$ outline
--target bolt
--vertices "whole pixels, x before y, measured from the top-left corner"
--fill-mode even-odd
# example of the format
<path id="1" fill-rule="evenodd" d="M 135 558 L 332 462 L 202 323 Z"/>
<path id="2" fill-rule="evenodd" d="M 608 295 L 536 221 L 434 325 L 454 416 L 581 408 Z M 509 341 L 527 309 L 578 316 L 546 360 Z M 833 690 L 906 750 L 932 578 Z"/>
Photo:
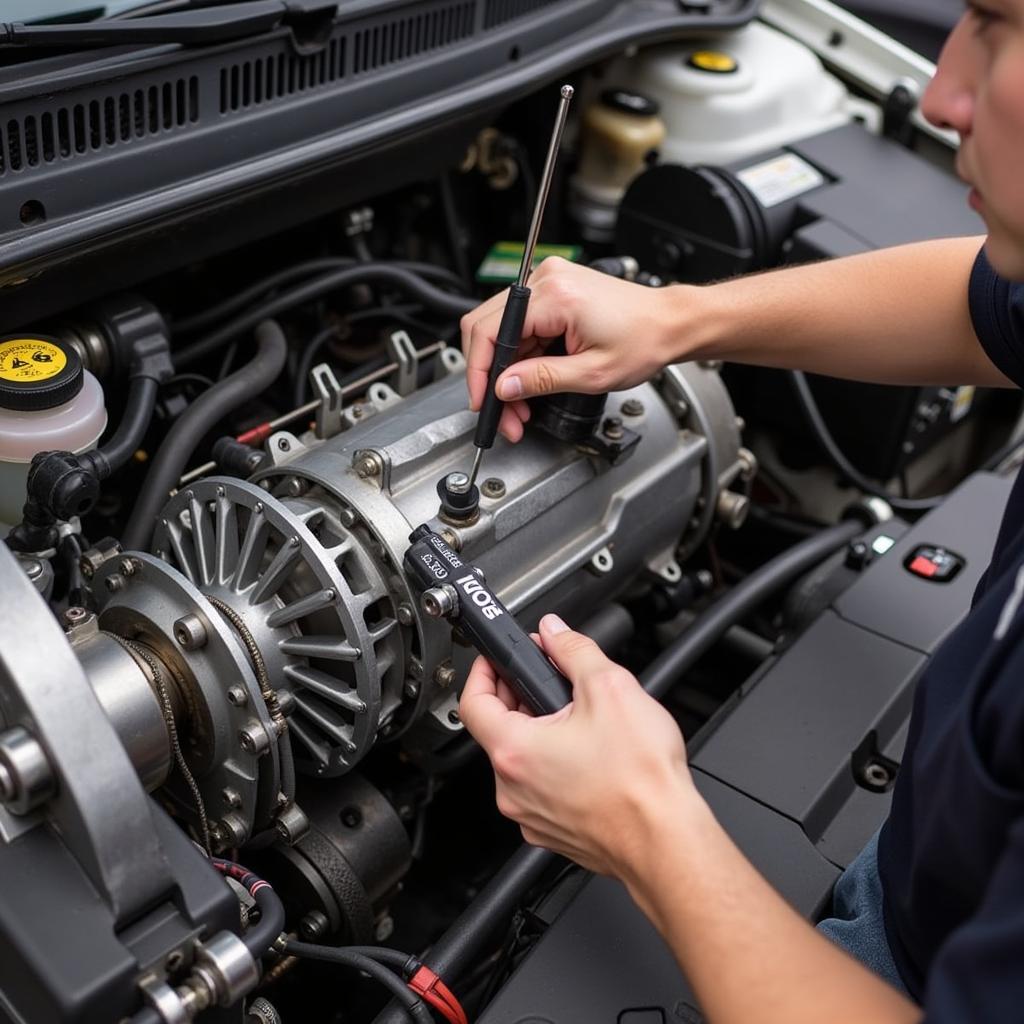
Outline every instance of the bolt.
<path id="1" fill-rule="evenodd" d="M 731 529 L 739 529 L 745 521 L 750 509 L 750 499 L 745 495 L 726 490 L 719 495 L 716 509 L 718 517 Z"/>
<path id="2" fill-rule="evenodd" d="M 278 704 L 282 714 L 286 717 L 290 717 L 295 711 L 297 704 L 295 696 L 290 690 L 277 690 Z"/>
<path id="3" fill-rule="evenodd" d="M 622 420 L 617 417 L 607 417 L 603 424 L 603 434 L 610 440 L 621 440 L 624 434 Z"/>
<path id="4" fill-rule="evenodd" d="M 400 603 L 397 609 L 397 618 L 400 624 L 404 626 L 408 626 L 412 624 L 414 620 L 414 612 L 412 607 L 407 603 Z"/>
<path id="5" fill-rule="evenodd" d="M 243 751 L 251 755 L 261 756 L 269 748 L 270 739 L 265 729 L 257 722 L 252 722 L 239 731 L 238 740 Z"/>
<path id="6" fill-rule="evenodd" d="M 288 477 L 284 485 L 283 490 L 284 495 L 290 497 L 299 497 L 305 492 L 305 485 L 303 481 L 296 477 Z"/>
<path id="7" fill-rule="evenodd" d="M 230 787 L 225 787 L 221 793 L 222 802 L 231 809 L 237 809 L 241 808 L 243 802 L 241 796 L 238 791 Z"/>
<path id="8" fill-rule="evenodd" d="M 355 471 L 360 478 L 366 479 L 378 476 L 382 470 L 382 463 L 379 457 L 373 453 L 369 453 L 361 456 L 355 464 Z"/>
<path id="9" fill-rule="evenodd" d="M 506 487 L 504 481 L 499 478 L 493 477 L 487 479 L 483 482 L 481 490 L 483 495 L 488 498 L 495 499 L 503 497 L 506 492 Z"/>
<path id="10" fill-rule="evenodd" d="M 279 811 L 275 825 L 275 829 L 280 839 L 290 845 L 297 843 L 309 830 L 309 821 L 306 815 L 293 803 L 289 803 Z"/>
<path id="11" fill-rule="evenodd" d="M 450 493 L 463 494 L 469 491 L 470 479 L 468 475 L 462 472 L 453 472 L 448 474 L 445 480 L 445 487 Z"/>
<path id="12" fill-rule="evenodd" d="M 201 619 L 192 612 L 175 621 L 173 625 L 173 634 L 178 644 L 187 651 L 193 651 L 204 647 L 208 640 L 207 630 Z"/>
<path id="13" fill-rule="evenodd" d="M 450 686 L 455 682 L 456 676 L 455 672 L 451 665 L 446 664 L 438 667 L 434 674 L 434 681 L 440 686 L 446 688 Z"/>
<path id="14" fill-rule="evenodd" d="M 631 398 L 623 402 L 621 407 L 621 411 L 624 416 L 633 417 L 639 417 L 645 412 L 643 404 L 639 399 Z"/>
<path id="15" fill-rule="evenodd" d="M 22 560 L 22 567 L 28 579 L 34 581 L 39 579 L 43 573 L 43 565 L 39 560 L 35 559 Z"/>
<path id="16" fill-rule="evenodd" d="M 356 402 L 351 409 L 351 414 L 354 419 L 361 419 L 365 414 L 365 408 L 363 404 Z"/>
<path id="17" fill-rule="evenodd" d="M 75 606 L 67 609 L 64 614 L 64 619 L 66 627 L 70 628 L 83 624 L 88 618 L 90 613 L 84 608 Z"/>
<path id="18" fill-rule="evenodd" d="M 411 699 L 415 699 L 418 695 L 420 691 L 419 683 L 414 679 L 408 679 L 405 684 L 404 691 L 406 696 Z"/>
<path id="19" fill-rule="evenodd" d="M 111 575 L 105 579 L 105 585 L 108 591 L 114 593 L 122 589 L 125 581 L 123 577 Z"/>
<path id="20" fill-rule="evenodd" d="M 326 915 L 318 910 L 311 910 L 303 917 L 299 925 L 299 931 L 304 941 L 310 942 L 321 938 L 327 934 L 330 922 Z"/>
<path id="21" fill-rule="evenodd" d="M 278 438 L 277 445 L 278 449 L 283 452 L 287 452 L 290 450 L 291 446 L 289 439 L 285 437 Z"/>
<path id="22" fill-rule="evenodd" d="M 394 933 L 394 921 L 390 915 L 385 914 L 377 923 L 375 929 L 375 938 L 377 942 L 384 942 Z"/>
<path id="23" fill-rule="evenodd" d="M 247 702 L 247 694 L 244 688 L 240 686 L 235 686 L 228 689 L 226 696 L 229 703 L 237 707 L 244 706 Z"/>
<path id="24" fill-rule="evenodd" d="M 891 783 L 892 779 L 891 774 L 885 766 L 878 762 L 869 762 L 864 768 L 863 775 L 866 782 L 873 786 L 880 787 L 886 787 Z"/>
<path id="25" fill-rule="evenodd" d="M 359 520 L 358 514 L 352 508 L 344 507 L 339 513 L 339 519 L 343 526 L 350 528 L 354 526 Z"/>
<path id="26" fill-rule="evenodd" d="M 228 814 L 213 826 L 211 834 L 222 848 L 229 848 L 241 846 L 245 842 L 248 833 L 244 822 L 240 816 L 233 814 Z"/>
<path id="27" fill-rule="evenodd" d="M 130 558 L 126 558 L 121 561 L 119 565 L 119 571 L 122 576 L 126 578 L 132 577 L 141 569 L 141 565 L 136 559 Z"/>
<path id="28" fill-rule="evenodd" d="M 449 711 L 447 717 L 449 722 L 453 725 L 458 725 L 462 722 L 458 711 L 453 709 Z"/>
<path id="29" fill-rule="evenodd" d="M 456 606 L 456 600 L 453 588 L 446 585 L 445 586 L 433 587 L 424 592 L 421 599 L 421 604 L 427 615 L 433 618 L 440 618 L 454 611 Z"/>
<path id="30" fill-rule="evenodd" d="M 47 755 L 37 740 L 23 727 L 15 726 L 0 734 L 0 800 L 12 813 L 20 815 L 28 813 L 48 800 L 55 790 L 55 779 Z"/>

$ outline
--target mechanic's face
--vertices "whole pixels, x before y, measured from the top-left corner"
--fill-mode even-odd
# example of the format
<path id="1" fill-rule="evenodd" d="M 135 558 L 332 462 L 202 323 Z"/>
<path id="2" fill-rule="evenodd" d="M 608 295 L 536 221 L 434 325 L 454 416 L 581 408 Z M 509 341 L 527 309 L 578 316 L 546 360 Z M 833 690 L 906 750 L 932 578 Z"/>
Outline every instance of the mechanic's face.
<path id="1" fill-rule="evenodd" d="M 939 60 L 937 73 L 922 99 L 922 112 L 932 123 L 957 130 L 962 140 L 957 165 L 958 173 L 973 186 L 970 202 L 983 218 L 989 231 L 987 250 L 993 266 L 1005 277 L 1024 281 L 1024 0 L 968 0 L 968 9 L 949 38 Z"/>

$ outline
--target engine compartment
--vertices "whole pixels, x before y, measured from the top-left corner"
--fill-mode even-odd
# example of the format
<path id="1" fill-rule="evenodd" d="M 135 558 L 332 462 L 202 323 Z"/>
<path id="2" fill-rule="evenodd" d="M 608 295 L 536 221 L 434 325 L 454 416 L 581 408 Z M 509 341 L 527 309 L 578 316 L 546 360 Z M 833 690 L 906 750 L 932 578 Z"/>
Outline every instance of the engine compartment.
<path id="1" fill-rule="evenodd" d="M 531 847 L 495 811 L 489 767 L 458 718 L 458 695 L 475 651 L 425 606 L 402 569 L 411 531 L 425 523 L 473 566 L 527 631 L 553 610 L 627 665 L 679 720 L 701 790 L 740 846 L 805 915 L 821 914 L 834 879 L 884 819 L 902 748 L 915 672 L 967 609 L 1017 454 L 1019 398 L 969 389 L 885 387 L 708 363 L 678 364 L 628 392 L 537 399 L 522 442 L 495 444 L 473 505 L 460 504 L 446 483 L 472 461 L 475 415 L 468 410 L 458 318 L 514 279 L 537 188 L 557 75 L 573 82 L 579 98 L 563 142 L 540 248 L 654 289 L 979 230 L 951 168 L 955 150 L 915 109 L 929 64 L 821 0 L 706 3 L 493 3 L 302 6 L 302 17 L 247 40 L 22 55 L 1 69 L 0 262 L 0 466 L 5 544 L 0 544 L 0 871 L 18 883 L 0 891 L 0 1021 L 397 1024 L 410 1018 L 376 979 L 269 947 L 268 928 L 318 946 L 399 949 L 432 967 L 473 1018 L 492 1024 L 700 1020 L 699 1011 L 658 938 L 616 886 Z M 939 588 L 909 568 L 923 550 L 960 558 L 958 578 Z"/>

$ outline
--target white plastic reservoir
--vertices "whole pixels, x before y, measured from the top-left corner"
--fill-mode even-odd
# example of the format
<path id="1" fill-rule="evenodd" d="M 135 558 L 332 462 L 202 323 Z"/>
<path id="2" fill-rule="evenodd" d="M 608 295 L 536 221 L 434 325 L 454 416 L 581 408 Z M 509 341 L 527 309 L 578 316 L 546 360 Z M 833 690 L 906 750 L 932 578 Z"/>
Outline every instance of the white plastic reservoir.
<path id="1" fill-rule="evenodd" d="M 73 348 L 56 338 L 37 335 L 14 335 L 0 338 L 0 536 L 12 525 L 20 521 L 26 496 L 26 480 L 32 457 L 42 451 L 58 450 L 81 452 L 95 447 L 105 427 L 107 419 L 101 385 L 83 366 L 80 358 Z"/>

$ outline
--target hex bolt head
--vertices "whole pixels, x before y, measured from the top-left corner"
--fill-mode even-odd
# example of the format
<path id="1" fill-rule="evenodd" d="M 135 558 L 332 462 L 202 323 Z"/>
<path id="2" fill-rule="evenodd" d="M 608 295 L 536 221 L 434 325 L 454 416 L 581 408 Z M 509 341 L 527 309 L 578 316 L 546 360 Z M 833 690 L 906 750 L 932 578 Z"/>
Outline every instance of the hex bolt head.
<path id="1" fill-rule="evenodd" d="M 445 485 L 448 490 L 454 493 L 461 494 L 465 493 L 469 490 L 470 482 L 469 476 L 465 473 L 456 471 L 448 474 L 445 480 Z"/>
<path id="2" fill-rule="evenodd" d="M 238 741 L 243 751 L 251 755 L 260 756 L 270 747 L 270 738 L 267 732 L 259 722 L 251 722 L 239 731 Z"/>
<path id="3" fill-rule="evenodd" d="M 125 579 L 121 576 L 111 575 L 106 577 L 105 582 L 106 589 L 112 593 L 115 593 L 123 588 L 125 584 Z"/>
<path id="4" fill-rule="evenodd" d="M 439 666 L 435 671 L 434 680 L 438 686 L 446 688 L 454 684 L 456 680 L 456 674 L 452 666 L 447 664 Z"/>
<path id="5" fill-rule="evenodd" d="M 640 417 L 645 411 L 643 403 L 639 399 L 631 398 L 623 402 L 621 409 L 622 414 L 629 417 Z"/>
<path id="6" fill-rule="evenodd" d="M 374 453 L 366 453 L 359 457 L 355 464 L 355 471 L 360 478 L 366 479 L 375 477 L 380 475 L 383 465 L 379 457 Z"/>
<path id="7" fill-rule="evenodd" d="M 215 839 L 222 849 L 236 847 L 244 843 L 248 835 L 245 823 L 237 814 L 228 814 L 213 826 L 212 834 Z"/>
<path id="8" fill-rule="evenodd" d="M 506 485 L 502 479 L 494 477 L 486 479 L 483 483 L 481 488 L 481 492 L 484 497 L 492 499 L 498 499 L 505 496 L 506 492 Z"/>
<path id="9" fill-rule="evenodd" d="M 304 941 L 314 941 L 327 935 L 330 924 L 328 918 L 320 910 L 311 910 L 300 920 L 299 931 Z"/>
<path id="10" fill-rule="evenodd" d="M 72 628 L 82 624 L 89 618 L 90 614 L 87 609 L 76 606 L 68 608 L 64 613 L 64 621 L 66 628 Z"/>
<path id="11" fill-rule="evenodd" d="M 604 422 L 602 429 L 605 436 L 610 440 L 621 440 L 624 435 L 624 430 L 622 420 L 617 417 L 607 417 Z"/>
<path id="12" fill-rule="evenodd" d="M 396 613 L 398 621 L 402 626 L 408 626 L 412 624 L 414 620 L 414 612 L 412 607 L 407 603 L 401 603 L 398 607 Z"/>
<path id="13" fill-rule="evenodd" d="M 237 708 L 243 706 L 247 703 L 248 697 L 244 688 L 240 686 L 234 686 L 229 688 L 226 695 L 229 703 Z"/>
<path id="14" fill-rule="evenodd" d="M 197 615 L 190 613 L 175 621 L 173 625 L 173 634 L 177 642 L 184 650 L 191 651 L 204 647 L 208 641 L 208 635 L 205 625 Z"/>
<path id="15" fill-rule="evenodd" d="M 243 802 L 240 793 L 236 790 L 230 787 L 225 787 L 221 793 L 221 797 L 224 804 L 231 809 L 237 809 L 241 808 Z"/>

